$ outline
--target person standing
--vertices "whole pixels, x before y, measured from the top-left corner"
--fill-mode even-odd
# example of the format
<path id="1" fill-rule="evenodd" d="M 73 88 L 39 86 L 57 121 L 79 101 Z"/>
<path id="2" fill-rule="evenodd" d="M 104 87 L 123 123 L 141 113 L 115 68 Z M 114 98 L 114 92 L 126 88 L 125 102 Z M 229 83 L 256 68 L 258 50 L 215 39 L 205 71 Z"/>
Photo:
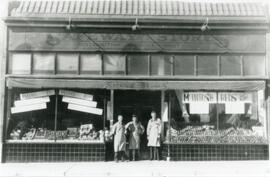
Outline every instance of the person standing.
<path id="1" fill-rule="evenodd" d="M 122 115 L 118 115 L 118 122 L 115 123 L 112 128 L 112 135 L 114 135 L 114 147 L 115 157 L 114 157 L 116 162 L 117 162 L 121 159 L 122 161 L 126 160 L 126 153 L 125 155 L 126 146 L 125 125 L 124 127 L 122 120 L 123 122 L 123 117 Z"/>
<path id="2" fill-rule="evenodd" d="M 140 149 L 140 136 L 144 133 L 145 129 L 144 128 L 138 120 L 138 119 L 136 115 L 132 115 L 132 121 L 130 122 L 126 125 L 126 129 L 130 131 L 129 140 L 129 154 L 132 154 L 132 160 L 135 161 L 136 159 L 136 151 L 139 159 Z"/>
<path id="3" fill-rule="evenodd" d="M 147 127 L 147 131 L 148 145 L 150 148 L 150 160 L 159 160 L 159 149 L 161 142 L 160 144 L 161 130 L 161 122 L 160 118 L 157 118 L 156 113 L 157 112 L 153 111 L 151 113 L 151 118 L 148 123 Z"/>

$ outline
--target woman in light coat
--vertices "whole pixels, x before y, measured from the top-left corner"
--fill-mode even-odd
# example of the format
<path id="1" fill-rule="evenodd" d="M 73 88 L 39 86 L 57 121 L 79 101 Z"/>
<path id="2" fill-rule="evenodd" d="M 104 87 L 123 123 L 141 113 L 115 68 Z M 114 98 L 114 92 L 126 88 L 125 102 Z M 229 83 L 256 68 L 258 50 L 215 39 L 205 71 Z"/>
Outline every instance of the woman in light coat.
<path id="1" fill-rule="evenodd" d="M 151 118 L 148 123 L 147 130 L 148 145 L 150 148 L 150 160 L 159 160 L 159 149 L 161 142 L 160 144 L 161 130 L 161 121 L 160 119 L 156 117 L 156 113 L 157 112 L 153 111 L 151 113 Z"/>
<path id="2" fill-rule="evenodd" d="M 125 127 L 122 122 L 124 116 L 120 115 L 118 117 L 118 122 L 115 123 L 112 128 L 112 135 L 114 135 L 114 143 L 115 161 L 117 162 L 121 159 L 123 161 L 124 161 L 126 157 L 125 152 L 126 148 L 126 144 Z"/>
<path id="3" fill-rule="evenodd" d="M 129 140 L 129 147 L 130 155 L 132 152 L 132 160 L 135 161 L 136 159 L 136 150 L 139 158 L 140 141 L 140 136 L 144 133 L 145 129 L 144 128 L 138 120 L 136 116 L 137 115 L 133 115 L 132 117 L 132 121 L 130 122 L 126 125 L 126 129 L 130 131 Z"/>

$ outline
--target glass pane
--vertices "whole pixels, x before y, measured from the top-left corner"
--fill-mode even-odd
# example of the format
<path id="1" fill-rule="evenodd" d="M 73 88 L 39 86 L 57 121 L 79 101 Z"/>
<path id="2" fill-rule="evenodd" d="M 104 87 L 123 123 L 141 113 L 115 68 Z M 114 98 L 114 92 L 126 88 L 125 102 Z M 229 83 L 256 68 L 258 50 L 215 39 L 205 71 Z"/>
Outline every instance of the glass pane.
<path id="1" fill-rule="evenodd" d="M 73 98 L 65 96 L 60 96 L 61 103 L 58 108 L 60 113 L 58 117 L 57 128 L 57 140 L 61 142 L 61 140 L 68 141 L 82 141 L 91 142 L 89 141 L 98 142 L 104 142 L 103 124 L 103 120 L 102 122 L 103 114 L 99 112 L 104 110 L 104 101 L 106 94 L 104 94 L 105 90 L 98 89 L 94 89 L 80 90 L 76 89 L 71 91 L 75 94 L 73 95 L 79 94 L 88 95 L 88 99 L 90 97 L 94 98 L 91 100 L 85 100 L 79 99 L 75 97 Z M 61 132 L 65 132 L 65 136 L 61 136 Z M 107 95 L 109 95 L 108 90 Z"/>
<path id="2" fill-rule="evenodd" d="M 220 59 L 221 65 L 221 75 L 241 75 L 241 57 L 239 56 L 222 56 L 220 57 L 221 61 Z"/>
<path id="3" fill-rule="evenodd" d="M 148 64 L 149 64 L 148 60 L 148 56 L 146 55 L 129 55 L 128 58 L 128 74 L 131 75 L 148 75 Z"/>
<path id="4" fill-rule="evenodd" d="M 35 53 L 33 56 L 33 73 L 36 74 L 53 74 L 55 65 L 54 67 L 55 54 L 43 53 Z"/>
<path id="5" fill-rule="evenodd" d="M 121 74 L 121 75 L 125 74 L 125 55 L 113 54 L 109 54 L 111 55 L 106 55 L 102 56 L 104 57 L 104 74 Z"/>
<path id="6" fill-rule="evenodd" d="M 15 54 L 10 54 L 9 67 L 9 73 L 14 74 L 30 74 L 31 70 L 31 54 L 21 53 L 17 53 Z"/>
<path id="7" fill-rule="evenodd" d="M 151 58 L 151 75 L 171 75 L 171 67 L 172 63 L 171 60 L 171 56 L 165 55 L 152 55 Z"/>
<path id="8" fill-rule="evenodd" d="M 177 75 L 194 75 L 194 56 L 186 55 L 176 55 L 174 58 L 174 74 Z"/>
<path id="9" fill-rule="evenodd" d="M 219 128 L 221 133 L 224 133 L 223 142 L 226 143 L 266 143 L 266 139 L 263 137 L 266 137 L 265 126 L 266 113 L 265 106 L 261 106 L 264 104 L 264 91 L 262 90 L 257 92 L 220 92 L 219 94 L 223 99 L 218 102 L 220 102 L 218 111 L 219 115 Z M 233 134 L 234 138 L 230 138 Z M 227 99 L 231 97 L 233 99 Z"/>
<path id="10" fill-rule="evenodd" d="M 8 123 L 6 138 L 10 141 L 19 141 L 24 140 L 24 142 L 31 142 L 36 141 L 41 142 L 53 141 L 52 139 L 46 136 L 47 132 L 53 132 L 54 128 L 55 96 L 54 95 L 36 98 L 32 97 L 40 94 L 36 92 L 46 93 L 52 92 L 52 90 L 42 90 L 22 89 L 18 88 L 16 89 L 12 89 L 12 93 L 11 100 L 12 104 L 11 112 L 11 116 Z"/>
<path id="11" fill-rule="evenodd" d="M 80 64 L 81 74 L 99 74 L 101 73 L 102 63 L 101 59 L 101 55 L 97 54 L 84 54 L 82 55 L 81 56 L 81 60 Z"/>
<path id="12" fill-rule="evenodd" d="M 78 71 L 78 54 L 58 54 L 57 57 L 57 73 L 60 74 L 76 74 Z"/>
<path id="13" fill-rule="evenodd" d="M 217 56 L 198 56 L 198 66 L 197 71 L 198 69 L 198 75 L 216 75 L 218 74 L 217 61 Z"/>
<path id="14" fill-rule="evenodd" d="M 241 143 L 260 143 L 267 144 L 266 123 L 266 107 L 262 105 L 265 104 L 265 92 L 262 90 L 254 92 L 239 92 L 223 91 L 217 92 L 209 91 L 188 91 L 176 90 L 170 92 L 170 95 L 166 95 L 165 101 L 168 101 L 170 96 L 171 106 L 171 125 L 170 129 L 166 131 L 166 140 L 176 143 L 209 143 L 213 144 L 218 143 Z M 171 132 L 170 137 L 168 131 L 170 130 Z"/>
<path id="15" fill-rule="evenodd" d="M 263 56 L 244 56 L 243 60 L 244 66 L 244 75 L 252 75 L 256 76 L 254 75 L 264 76 L 265 74 L 265 57 Z"/>

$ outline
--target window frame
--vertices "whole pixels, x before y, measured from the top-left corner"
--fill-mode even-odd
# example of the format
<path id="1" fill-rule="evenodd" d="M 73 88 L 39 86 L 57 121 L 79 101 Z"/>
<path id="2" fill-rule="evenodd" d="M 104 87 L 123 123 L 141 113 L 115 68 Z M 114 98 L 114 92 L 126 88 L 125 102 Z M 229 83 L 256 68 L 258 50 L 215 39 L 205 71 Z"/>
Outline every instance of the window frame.
<path id="1" fill-rule="evenodd" d="M 136 76 L 137 77 L 165 78 L 175 79 L 180 78 L 218 78 L 222 79 L 235 78 L 243 79 L 256 78 L 268 78 L 268 66 L 267 55 L 262 53 L 223 53 L 225 54 L 219 53 L 185 53 L 181 52 L 177 53 L 173 52 L 172 53 L 160 52 L 139 52 L 141 53 L 135 52 L 126 53 L 116 52 L 94 52 L 72 51 L 68 52 L 60 51 L 8 51 L 7 59 L 6 64 L 6 75 L 24 75 L 31 76 L 38 75 L 47 76 L 45 75 L 52 76 L 62 75 L 61 76 L 69 75 L 81 77 L 101 77 L 105 76 L 120 77 L 124 76 L 127 78 Z M 43 73 L 45 74 L 34 74 L 34 55 L 37 53 L 45 53 L 54 54 L 54 69 L 53 74 Z M 60 54 L 78 54 L 78 67 L 76 73 L 68 74 L 58 74 L 57 70 L 58 56 Z M 105 74 L 104 55 L 109 55 L 118 54 L 125 55 L 125 63 L 124 74 Z M 26 74 L 15 74 L 11 73 L 10 67 L 12 55 L 17 53 L 27 54 L 31 54 L 30 72 Z M 101 72 L 98 74 L 81 74 L 81 55 L 87 55 L 87 54 L 91 55 L 92 54 L 96 54 L 101 56 Z M 148 58 L 148 70 L 146 74 L 140 75 L 128 75 L 128 61 L 130 55 L 146 55 Z M 171 74 L 169 75 L 156 75 L 151 73 L 152 62 L 151 61 L 153 55 L 162 55 L 170 57 L 172 63 Z M 244 65 L 245 61 L 244 56 L 260 56 L 264 57 L 264 75 L 246 75 L 244 72 Z M 221 61 L 223 56 L 240 56 L 240 61 L 241 75 L 222 75 L 221 71 L 222 65 L 221 67 L 222 62 Z M 216 56 L 217 60 L 217 75 L 199 75 L 198 70 L 198 58 L 205 55 L 210 56 Z M 177 55 L 183 55 L 192 56 L 194 61 L 194 70 L 192 75 L 176 75 L 175 68 L 175 61 Z"/>

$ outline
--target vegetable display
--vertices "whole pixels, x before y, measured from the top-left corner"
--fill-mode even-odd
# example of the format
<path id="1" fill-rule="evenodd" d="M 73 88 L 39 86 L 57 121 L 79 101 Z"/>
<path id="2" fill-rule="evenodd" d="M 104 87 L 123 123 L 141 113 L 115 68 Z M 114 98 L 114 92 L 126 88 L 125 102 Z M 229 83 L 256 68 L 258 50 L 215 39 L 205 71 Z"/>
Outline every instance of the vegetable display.
<path id="1" fill-rule="evenodd" d="M 170 129 L 171 137 L 169 140 L 169 134 L 168 129 L 166 136 L 166 140 L 167 142 L 176 143 L 226 143 L 238 144 L 236 143 L 242 144 L 240 143 L 247 144 L 262 144 L 267 143 L 267 139 L 264 137 L 259 135 L 255 132 L 249 129 L 245 129 L 239 128 L 238 129 L 232 128 L 221 130 L 217 130 L 210 126 L 188 126 L 183 129 L 179 130 L 176 130 L 172 128 Z"/>

